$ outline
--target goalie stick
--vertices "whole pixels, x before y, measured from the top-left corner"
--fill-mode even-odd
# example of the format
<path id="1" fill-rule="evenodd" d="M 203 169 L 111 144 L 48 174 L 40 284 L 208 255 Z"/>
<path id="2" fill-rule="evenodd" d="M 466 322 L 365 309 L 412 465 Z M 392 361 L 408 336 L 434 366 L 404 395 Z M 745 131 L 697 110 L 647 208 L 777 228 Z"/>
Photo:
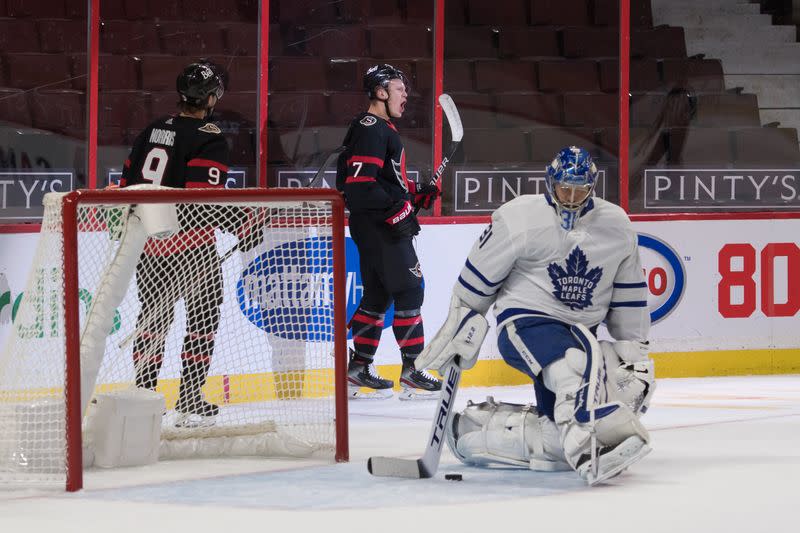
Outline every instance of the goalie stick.
<path id="1" fill-rule="evenodd" d="M 431 185 L 437 185 L 447 165 L 454 156 L 459 147 L 463 137 L 463 127 L 459 113 L 453 100 L 448 94 L 444 93 L 439 96 L 439 102 L 447 119 L 450 128 L 452 141 L 449 152 L 443 158 L 430 182 Z M 415 208 L 415 216 L 421 209 Z"/>
<path id="2" fill-rule="evenodd" d="M 452 415 L 453 407 L 462 371 L 458 365 L 459 359 L 457 355 L 452 364 L 448 367 L 438 403 L 435 412 L 425 451 L 422 457 L 418 459 L 407 459 L 377 456 L 369 458 L 367 464 L 368 471 L 374 476 L 407 478 L 412 479 L 423 479 L 432 477 L 436 473 L 440 460 L 442 448 Z"/>

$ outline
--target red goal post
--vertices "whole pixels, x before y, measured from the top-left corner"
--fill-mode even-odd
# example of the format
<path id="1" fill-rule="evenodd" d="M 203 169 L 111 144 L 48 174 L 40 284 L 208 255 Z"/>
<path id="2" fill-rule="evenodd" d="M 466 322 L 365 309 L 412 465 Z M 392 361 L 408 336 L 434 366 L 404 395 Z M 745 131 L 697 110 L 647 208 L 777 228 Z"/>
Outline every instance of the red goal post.
<path id="1" fill-rule="evenodd" d="M 178 190 L 152 187 L 144 190 L 83 190 L 48 196 L 34 266 L 9 339 L 0 355 L 0 486 L 63 484 L 71 491 L 83 486 L 83 463 L 93 460 L 90 399 L 99 393 L 142 387 L 154 389 L 164 396 L 166 409 L 161 428 L 160 457 L 208 457 L 214 455 L 295 455 L 328 454 L 340 462 L 349 459 L 346 382 L 346 304 L 343 200 L 335 190 L 315 189 Z M 177 214 L 178 232 L 155 235 L 141 228 L 145 206 L 166 206 Z M 217 407 L 212 424 L 178 425 L 174 416 L 195 416 L 189 397 L 198 396 Z"/>

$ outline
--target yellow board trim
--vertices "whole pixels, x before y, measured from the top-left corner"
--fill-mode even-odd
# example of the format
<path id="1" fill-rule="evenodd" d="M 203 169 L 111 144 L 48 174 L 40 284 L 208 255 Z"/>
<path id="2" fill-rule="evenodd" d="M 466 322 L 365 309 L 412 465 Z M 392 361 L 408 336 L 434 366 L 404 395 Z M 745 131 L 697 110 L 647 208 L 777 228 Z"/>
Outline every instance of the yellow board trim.
<path id="1" fill-rule="evenodd" d="M 657 378 L 708 377 L 716 376 L 790 374 L 800 373 L 800 349 L 764 349 L 760 350 L 736 350 L 685 352 L 669 352 L 652 354 L 655 364 Z M 278 373 L 265 373 L 222 376 L 210 376 L 203 390 L 208 400 L 218 404 L 228 404 L 269 401 L 280 399 L 333 397 L 334 379 L 332 368 Z M 502 359 L 478 360 L 474 367 L 462 375 L 461 386 L 510 386 L 531 384 L 530 378 L 507 365 Z M 31 390 L 5 391 L 0 396 L 0 403 L 26 401 L 62 395 L 64 389 L 56 388 Z M 179 379 L 173 378 L 159 380 L 158 392 L 164 395 L 168 408 L 173 408 L 178 396 Z M 400 365 L 382 365 L 377 369 L 381 376 L 395 381 L 395 389 L 399 390 Z M 108 392 L 130 386 L 119 384 L 106 384 L 97 387 L 98 392 Z"/>

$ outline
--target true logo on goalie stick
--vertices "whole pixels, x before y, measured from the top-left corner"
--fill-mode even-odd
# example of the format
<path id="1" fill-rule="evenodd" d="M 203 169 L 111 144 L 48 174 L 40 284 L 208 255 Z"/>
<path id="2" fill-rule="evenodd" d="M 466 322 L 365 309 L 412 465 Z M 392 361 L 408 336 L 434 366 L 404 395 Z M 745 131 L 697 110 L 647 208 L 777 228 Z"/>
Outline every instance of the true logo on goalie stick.
<path id="1" fill-rule="evenodd" d="M 593 292 L 603 275 L 603 269 L 599 267 L 589 269 L 589 264 L 585 254 L 580 248 L 576 246 L 566 260 L 565 268 L 555 262 L 551 263 L 547 269 L 554 289 L 552 294 L 565 305 L 573 310 L 581 310 L 592 305 Z"/>

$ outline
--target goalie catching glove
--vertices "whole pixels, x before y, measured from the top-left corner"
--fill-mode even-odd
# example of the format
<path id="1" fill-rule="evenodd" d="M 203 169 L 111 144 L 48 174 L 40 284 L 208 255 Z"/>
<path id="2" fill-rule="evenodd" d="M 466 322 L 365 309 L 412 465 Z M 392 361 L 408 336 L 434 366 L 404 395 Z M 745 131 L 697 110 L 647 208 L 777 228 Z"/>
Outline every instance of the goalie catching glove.
<path id="1" fill-rule="evenodd" d="M 481 346 L 488 331 L 489 325 L 483 315 L 465 305 L 463 301 L 457 296 L 453 295 L 448 316 L 444 324 L 416 360 L 417 368 L 428 368 L 442 371 L 452 362 L 456 355 L 460 356 L 459 367 L 463 369 L 468 369 L 473 367 L 478 357 Z"/>

